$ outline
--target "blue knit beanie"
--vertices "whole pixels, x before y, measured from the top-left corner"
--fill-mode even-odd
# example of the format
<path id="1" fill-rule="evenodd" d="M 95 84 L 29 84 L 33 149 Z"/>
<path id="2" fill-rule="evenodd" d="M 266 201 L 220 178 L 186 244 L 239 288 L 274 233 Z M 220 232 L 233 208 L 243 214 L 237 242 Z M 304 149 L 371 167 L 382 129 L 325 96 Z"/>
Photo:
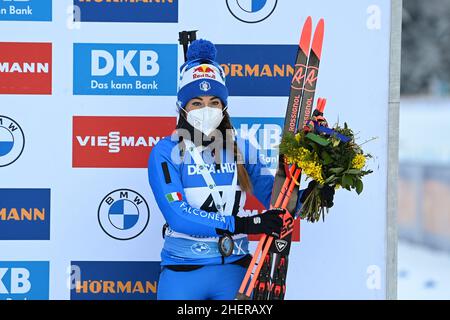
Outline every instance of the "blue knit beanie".
<path id="1" fill-rule="evenodd" d="M 187 103 L 193 98 L 201 96 L 215 96 L 219 98 L 225 106 L 227 106 L 228 90 L 225 84 L 225 75 L 223 70 L 216 61 L 217 51 L 213 43 L 207 40 L 200 39 L 192 42 L 188 49 L 186 63 L 181 66 L 180 71 L 180 77 L 177 98 L 177 103 L 180 108 L 184 108 Z"/>

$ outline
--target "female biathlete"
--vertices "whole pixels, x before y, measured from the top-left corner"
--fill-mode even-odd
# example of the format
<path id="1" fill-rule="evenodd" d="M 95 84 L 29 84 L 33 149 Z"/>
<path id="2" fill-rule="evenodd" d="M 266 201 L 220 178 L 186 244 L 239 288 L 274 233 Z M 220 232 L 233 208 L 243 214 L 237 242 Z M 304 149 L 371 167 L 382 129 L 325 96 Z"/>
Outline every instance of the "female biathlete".
<path id="1" fill-rule="evenodd" d="M 156 201 L 167 223 L 163 231 L 165 240 L 161 255 L 162 265 L 157 294 L 159 300 L 177 300 L 234 299 L 244 276 L 251 257 L 249 253 L 247 234 L 264 234 L 278 237 L 282 226 L 281 209 L 271 209 L 255 216 L 241 216 L 240 212 L 245 202 L 247 193 L 252 193 L 268 210 L 274 179 L 268 170 L 256 157 L 247 139 L 237 139 L 227 111 L 228 90 L 225 84 L 224 71 L 216 61 L 216 48 L 210 41 L 196 40 L 190 46 L 187 53 L 187 61 L 180 69 L 180 74 L 177 106 L 179 110 L 178 122 L 173 134 L 160 140 L 151 151 L 148 167 L 148 177 Z"/>

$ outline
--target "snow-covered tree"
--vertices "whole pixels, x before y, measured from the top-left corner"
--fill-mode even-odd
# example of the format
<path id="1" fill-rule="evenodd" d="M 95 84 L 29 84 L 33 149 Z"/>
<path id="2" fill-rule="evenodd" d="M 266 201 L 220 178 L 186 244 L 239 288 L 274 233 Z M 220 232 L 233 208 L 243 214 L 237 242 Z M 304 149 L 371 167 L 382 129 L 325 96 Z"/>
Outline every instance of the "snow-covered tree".
<path id="1" fill-rule="evenodd" d="M 403 7 L 402 59 L 402 93 L 410 95 L 415 94 L 449 94 L 450 78 L 450 1 L 446 0 L 403 0 Z"/>

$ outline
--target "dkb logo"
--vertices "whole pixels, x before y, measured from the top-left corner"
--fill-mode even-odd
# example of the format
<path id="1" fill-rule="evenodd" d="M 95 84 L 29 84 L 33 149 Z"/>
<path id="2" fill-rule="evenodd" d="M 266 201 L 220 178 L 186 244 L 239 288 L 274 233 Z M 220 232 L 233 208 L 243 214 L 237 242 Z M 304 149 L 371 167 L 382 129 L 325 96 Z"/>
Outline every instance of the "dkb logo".
<path id="1" fill-rule="evenodd" d="M 52 21 L 52 0 L 0 0 L 0 21 L 4 20 L 9 21 Z"/>
<path id="2" fill-rule="evenodd" d="M 237 129 L 239 139 L 243 139 L 249 141 L 248 146 L 245 144 L 246 149 L 242 150 L 248 162 L 253 164 L 258 162 L 262 163 L 271 169 L 276 169 L 278 162 L 278 146 L 281 141 L 281 137 L 284 120 L 283 118 L 258 118 L 234 117 L 232 120 L 233 126 Z"/>
<path id="3" fill-rule="evenodd" d="M 74 45 L 74 73 L 73 90 L 75 95 L 172 95 L 176 94 L 177 76 L 177 45 L 165 44 L 97 44 L 79 43 Z"/>
<path id="4" fill-rule="evenodd" d="M 2 261 L 0 264 L 0 300 L 11 300 L 15 299 L 30 300 L 47 300 L 49 297 L 49 262 L 45 261 L 21 262 L 6 262 Z"/>

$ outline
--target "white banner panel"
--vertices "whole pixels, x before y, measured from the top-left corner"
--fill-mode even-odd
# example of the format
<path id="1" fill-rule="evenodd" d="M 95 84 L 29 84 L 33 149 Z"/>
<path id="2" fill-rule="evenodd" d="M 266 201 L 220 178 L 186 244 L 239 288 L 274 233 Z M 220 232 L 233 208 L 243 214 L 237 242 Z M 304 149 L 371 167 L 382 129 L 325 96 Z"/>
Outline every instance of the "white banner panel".
<path id="1" fill-rule="evenodd" d="M 0 6 L 0 209 L 0 267 L 7 269 L 1 283 L 8 284 L 6 293 L 0 291 L 0 299 L 101 299 L 108 298 L 154 299 L 162 244 L 161 229 L 164 222 L 149 186 L 146 165 L 151 147 L 175 127 L 177 71 L 183 60 L 182 48 L 177 45 L 179 30 L 199 30 L 198 37 L 214 41 L 219 51 L 218 58 L 228 72 L 230 114 L 237 129 L 270 127 L 281 128 L 287 101 L 290 77 L 287 66 L 293 63 L 301 28 L 307 16 L 312 16 L 315 25 L 321 17 L 325 19 L 325 38 L 316 96 L 328 98 L 326 117 L 331 124 L 345 121 L 358 133 L 360 143 L 373 137 L 378 139 L 365 145 L 365 150 L 375 156 L 368 166 L 375 171 L 365 179 L 364 191 L 360 196 L 341 190 L 337 191 L 333 207 L 323 223 L 301 223 L 301 242 L 295 241 L 291 250 L 286 299 L 386 299 L 386 248 L 388 117 L 390 30 L 390 0 L 349 0 L 343 1 L 210 0 L 164 1 L 147 4 L 70 1 L 47 1 L 31 0 L 26 2 L 3 2 Z M 29 270 L 30 291 L 15 292 L 13 270 Z M 81 276 L 81 285 L 76 291 L 69 288 Z M 137 290 L 126 288 L 127 280 Z M 246 210 L 258 210 L 251 203 Z M 284 70 L 275 73 L 275 65 Z"/>

